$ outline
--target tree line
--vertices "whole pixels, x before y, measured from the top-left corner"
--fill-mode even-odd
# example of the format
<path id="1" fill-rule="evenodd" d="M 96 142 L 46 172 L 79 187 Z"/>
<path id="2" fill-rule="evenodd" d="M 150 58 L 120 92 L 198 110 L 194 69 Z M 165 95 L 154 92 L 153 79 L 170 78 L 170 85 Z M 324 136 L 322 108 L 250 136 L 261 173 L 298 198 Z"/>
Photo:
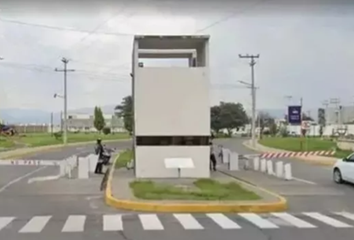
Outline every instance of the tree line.
<path id="1" fill-rule="evenodd" d="M 249 123 L 249 119 L 244 109 L 243 105 L 239 103 L 225 102 L 220 102 L 219 105 L 212 106 L 210 110 L 211 122 L 211 130 L 216 134 L 220 133 L 221 130 L 226 129 L 229 135 L 231 135 L 233 129 L 237 129 L 242 127 Z M 132 135 L 133 129 L 133 103 L 132 96 L 128 96 L 124 97 L 121 103 L 115 107 L 116 113 L 117 111 L 117 116 L 123 119 L 125 129 Z"/>

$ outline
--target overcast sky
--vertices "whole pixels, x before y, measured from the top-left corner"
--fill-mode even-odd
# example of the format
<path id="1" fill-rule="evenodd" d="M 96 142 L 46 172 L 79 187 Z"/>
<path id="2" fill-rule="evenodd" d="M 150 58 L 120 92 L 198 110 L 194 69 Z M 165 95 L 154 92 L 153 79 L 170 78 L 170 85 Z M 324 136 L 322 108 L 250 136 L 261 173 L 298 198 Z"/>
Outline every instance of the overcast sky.
<path id="1" fill-rule="evenodd" d="M 0 108 L 22 108 L 58 111 L 62 109 L 62 100 L 53 98 L 54 93 L 63 94 L 63 74 L 53 70 L 57 67 L 62 68 L 61 57 L 70 58 L 69 68 L 77 70 L 68 74 L 69 104 L 70 109 L 116 104 L 131 91 L 130 79 L 131 65 L 132 38 L 134 34 L 182 35 L 191 34 L 210 34 L 211 105 L 221 101 L 232 101 L 244 103 L 246 109 L 250 107 L 250 90 L 238 87 L 237 80 L 250 81 L 250 68 L 246 59 L 238 59 L 238 54 L 261 54 L 256 66 L 257 104 L 259 108 L 283 108 L 288 103 L 284 96 L 293 95 L 293 104 L 303 97 L 305 108 L 319 107 L 324 99 L 339 97 L 343 104 L 354 104 L 354 5 L 344 0 L 329 1 L 311 0 L 289 4 L 285 1 L 264 0 L 260 1 L 250 0 L 245 2 L 235 1 L 190 1 L 141 0 L 131 4 L 120 1 L 116 4 L 100 1 L 83 4 L 78 3 L 67 4 L 62 1 L 57 1 L 57 5 L 31 1 L 31 5 L 14 1 L 0 4 L 0 57 L 4 58 L 0 63 Z M 184 63 L 167 61 L 163 65 L 179 65 Z M 158 63 L 150 61 L 146 65 L 155 65 Z"/>

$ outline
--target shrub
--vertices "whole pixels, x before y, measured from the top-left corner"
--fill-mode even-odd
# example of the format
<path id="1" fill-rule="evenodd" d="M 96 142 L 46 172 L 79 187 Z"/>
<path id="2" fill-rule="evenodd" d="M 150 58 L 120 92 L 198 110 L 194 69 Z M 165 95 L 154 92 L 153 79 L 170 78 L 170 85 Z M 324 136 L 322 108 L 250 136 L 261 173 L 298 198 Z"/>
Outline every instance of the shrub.
<path id="1" fill-rule="evenodd" d="M 111 129 L 106 127 L 102 129 L 102 132 L 106 135 L 107 135 L 111 133 Z"/>

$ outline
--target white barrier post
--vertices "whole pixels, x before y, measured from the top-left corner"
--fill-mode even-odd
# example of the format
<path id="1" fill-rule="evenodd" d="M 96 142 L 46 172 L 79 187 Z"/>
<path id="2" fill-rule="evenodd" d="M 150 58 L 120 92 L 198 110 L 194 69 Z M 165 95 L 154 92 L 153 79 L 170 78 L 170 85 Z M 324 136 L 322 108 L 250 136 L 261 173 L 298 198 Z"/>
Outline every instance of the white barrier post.
<path id="1" fill-rule="evenodd" d="M 261 166 L 261 170 L 260 168 L 261 172 L 266 172 L 266 170 L 267 166 L 265 165 L 267 165 L 266 160 L 267 159 L 262 159 L 260 160 Z"/>
<path id="2" fill-rule="evenodd" d="M 283 178 L 283 177 L 284 173 L 283 175 L 284 169 L 283 163 L 282 161 L 278 161 L 276 164 L 276 176 L 279 178 Z"/>
<path id="3" fill-rule="evenodd" d="M 59 175 L 62 177 L 66 175 L 66 171 L 65 167 L 66 169 L 66 165 L 65 162 L 66 164 L 65 160 L 62 160 L 59 164 Z"/>
<path id="4" fill-rule="evenodd" d="M 234 171 L 240 170 L 239 169 L 239 157 L 238 153 L 233 152 L 232 151 L 230 155 L 229 170 Z"/>
<path id="5" fill-rule="evenodd" d="M 291 165 L 292 164 L 288 163 L 284 165 L 285 180 L 292 180 L 292 176 Z"/>
<path id="6" fill-rule="evenodd" d="M 274 175 L 273 167 L 273 163 L 272 160 L 268 160 L 267 163 L 267 173 L 270 175 Z"/>
<path id="7" fill-rule="evenodd" d="M 222 149 L 223 159 L 223 163 L 229 163 L 230 161 L 230 154 L 231 154 L 229 149 L 222 148 L 224 149 Z"/>
<path id="8" fill-rule="evenodd" d="M 79 164 L 78 169 L 78 178 L 81 179 L 88 179 L 89 177 L 89 162 L 87 158 L 85 158 L 79 157 L 78 160 Z"/>
<path id="9" fill-rule="evenodd" d="M 255 157 L 253 160 L 253 166 L 255 171 L 259 171 L 260 164 L 260 160 L 259 157 Z"/>
<path id="10" fill-rule="evenodd" d="M 89 170 L 92 174 L 95 170 L 98 159 L 98 155 L 92 154 L 91 153 L 88 157 L 89 161 Z"/>

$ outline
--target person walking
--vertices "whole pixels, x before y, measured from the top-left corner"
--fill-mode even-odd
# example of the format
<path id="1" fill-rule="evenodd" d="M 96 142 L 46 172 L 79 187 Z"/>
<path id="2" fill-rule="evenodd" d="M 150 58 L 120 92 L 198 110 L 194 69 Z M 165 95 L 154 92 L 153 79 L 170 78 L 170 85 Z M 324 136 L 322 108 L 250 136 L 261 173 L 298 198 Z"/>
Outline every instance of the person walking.
<path id="1" fill-rule="evenodd" d="M 215 155 L 212 141 L 210 141 L 210 170 L 216 171 L 216 159 Z"/>
<path id="2" fill-rule="evenodd" d="M 96 147 L 95 151 L 98 156 L 98 159 L 96 165 L 95 172 L 93 173 L 98 174 L 103 174 L 102 170 L 103 166 L 103 160 L 104 147 L 103 147 L 101 139 L 97 139 Z"/>

